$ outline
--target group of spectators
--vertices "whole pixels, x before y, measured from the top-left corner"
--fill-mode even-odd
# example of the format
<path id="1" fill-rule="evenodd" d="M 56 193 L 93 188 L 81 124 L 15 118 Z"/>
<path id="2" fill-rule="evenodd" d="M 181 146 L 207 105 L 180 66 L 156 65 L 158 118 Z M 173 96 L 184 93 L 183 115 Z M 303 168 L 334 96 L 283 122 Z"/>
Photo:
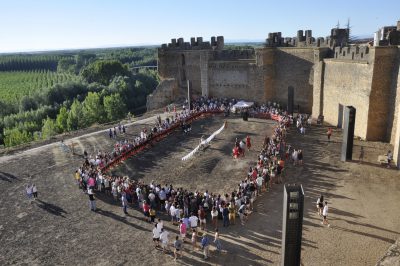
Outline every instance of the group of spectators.
<path id="1" fill-rule="evenodd" d="M 174 125 L 182 124 L 195 114 L 213 111 L 223 111 L 232 107 L 236 101 L 231 99 L 211 99 L 201 98 L 191 103 L 193 109 L 189 110 L 184 106 L 182 112 L 177 112 L 163 120 L 159 116 L 153 127 L 141 130 L 139 135 L 129 140 L 118 141 L 111 152 L 99 152 L 94 156 L 87 156 L 83 165 L 76 170 L 75 177 L 80 186 L 89 196 L 91 210 L 96 211 L 94 191 L 103 192 L 113 197 L 115 201 L 120 202 L 123 210 L 126 214 L 128 206 L 139 207 L 143 213 L 146 221 L 156 224 L 152 234 L 157 248 L 159 241 L 168 243 L 168 233 L 164 232 L 162 221 L 156 217 L 158 213 L 167 215 L 172 223 L 178 226 L 181 235 L 174 240 L 175 254 L 176 259 L 182 245 L 179 241 L 185 241 L 185 237 L 190 233 L 193 247 L 195 249 L 198 233 L 198 227 L 204 231 L 208 223 L 215 230 L 214 241 L 218 250 L 222 250 L 218 230 L 220 222 L 224 228 L 236 224 L 237 216 L 242 226 L 246 223 L 248 215 L 254 210 L 254 202 L 259 194 L 263 191 L 269 191 L 275 183 L 283 182 L 285 163 L 285 159 L 292 160 L 294 164 L 302 162 L 302 151 L 297 151 L 285 142 L 287 128 L 293 121 L 293 117 L 286 115 L 277 105 L 263 105 L 259 107 L 253 107 L 250 111 L 254 114 L 259 113 L 280 115 L 272 135 L 265 138 L 261 151 L 244 178 L 233 191 L 223 194 L 219 194 L 207 191 L 189 191 L 181 187 L 175 187 L 171 184 L 162 185 L 154 181 L 148 184 L 125 177 L 107 175 L 106 167 L 122 154 L 139 146 L 153 138 L 154 134 L 166 131 Z M 209 241 L 204 233 L 202 240 L 205 259 L 209 256 L 204 247 Z M 115 128 L 110 130 L 110 138 L 114 137 Z M 250 140 L 246 139 L 247 147 L 250 148 Z M 125 133 L 124 125 L 119 132 Z M 165 252 L 166 246 L 162 245 Z"/>

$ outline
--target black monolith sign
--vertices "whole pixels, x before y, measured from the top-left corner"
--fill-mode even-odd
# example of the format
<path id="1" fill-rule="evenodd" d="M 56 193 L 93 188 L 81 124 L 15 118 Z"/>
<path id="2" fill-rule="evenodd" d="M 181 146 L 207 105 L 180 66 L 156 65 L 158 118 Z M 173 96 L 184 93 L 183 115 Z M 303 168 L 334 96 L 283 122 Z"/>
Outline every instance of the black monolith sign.
<path id="1" fill-rule="evenodd" d="M 248 121 L 249 114 L 247 110 L 243 110 L 245 111 L 242 111 L 242 115 L 243 121 Z"/>
<path id="2" fill-rule="evenodd" d="M 353 160 L 352 159 L 353 146 L 354 132 L 355 126 L 356 110 L 354 107 L 350 106 L 346 106 L 344 109 L 344 120 L 343 137 L 342 146 L 341 157 L 341 161 Z"/>
<path id="3" fill-rule="evenodd" d="M 302 186 L 297 184 L 285 184 L 284 189 L 283 214 L 282 239 L 282 266 L 296 266 L 300 265 L 301 257 L 302 227 L 303 223 L 304 197 L 304 192 Z"/>
<path id="4" fill-rule="evenodd" d="M 288 99 L 287 108 L 288 114 L 293 114 L 294 104 L 294 88 L 291 86 L 289 86 L 288 89 Z"/>

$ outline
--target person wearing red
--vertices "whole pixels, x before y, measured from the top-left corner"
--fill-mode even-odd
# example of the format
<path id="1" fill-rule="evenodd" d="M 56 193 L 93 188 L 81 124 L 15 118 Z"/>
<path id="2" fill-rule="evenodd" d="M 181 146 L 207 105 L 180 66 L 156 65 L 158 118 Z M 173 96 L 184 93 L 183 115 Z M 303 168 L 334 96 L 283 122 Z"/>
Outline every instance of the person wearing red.
<path id="1" fill-rule="evenodd" d="M 236 145 L 233 150 L 233 156 L 236 160 L 239 156 L 239 149 Z"/>
<path id="2" fill-rule="evenodd" d="M 249 136 L 247 136 L 246 139 L 246 145 L 248 149 L 249 151 L 251 147 L 251 140 Z"/>
<path id="3" fill-rule="evenodd" d="M 143 210 L 145 217 L 146 222 L 147 222 L 151 221 L 149 220 L 150 212 L 149 214 L 150 209 L 150 205 L 145 201 L 143 203 Z"/>

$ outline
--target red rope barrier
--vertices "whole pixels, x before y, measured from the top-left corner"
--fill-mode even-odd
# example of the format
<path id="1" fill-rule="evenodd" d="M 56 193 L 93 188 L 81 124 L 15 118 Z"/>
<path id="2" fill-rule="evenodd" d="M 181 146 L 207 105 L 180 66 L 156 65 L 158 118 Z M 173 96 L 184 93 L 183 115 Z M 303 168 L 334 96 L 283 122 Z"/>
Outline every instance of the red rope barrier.
<path id="1" fill-rule="evenodd" d="M 145 141 L 137 146 L 133 147 L 130 149 L 125 151 L 103 167 L 100 167 L 100 171 L 104 173 L 106 172 L 114 166 L 137 154 L 147 148 L 155 142 L 159 142 L 177 128 L 178 128 L 181 122 L 177 122 L 169 128 L 161 132 L 158 132 L 152 136 L 152 138 Z M 207 111 L 203 111 L 192 115 L 184 120 L 184 122 L 191 122 L 198 119 L 207 117 L 216 114 L 222 113 L 224 111 L 216 110 L 211 110 Z M 281 121 L 281 117 L 282 116 L 268 113 L 260 113 L 253 115 L 253 117 L 263 119 L 271 119 L 277 121 Z"/>

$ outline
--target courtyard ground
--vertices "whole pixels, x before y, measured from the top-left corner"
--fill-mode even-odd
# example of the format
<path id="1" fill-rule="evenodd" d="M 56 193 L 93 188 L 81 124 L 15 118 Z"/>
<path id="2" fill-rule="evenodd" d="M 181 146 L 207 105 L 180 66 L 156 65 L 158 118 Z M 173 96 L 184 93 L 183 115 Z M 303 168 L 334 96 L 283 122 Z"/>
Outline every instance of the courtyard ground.
<path id="1" fill-rule="evenodd" d="M 154 249 L 151 240 L 151 225 L 143 221 L 141 212 L 130 208 L 126 217 L 117 203 L 102 195 L 97 196 L 97 213 L 89 212 L 87 195 L 78 190 L 73 180 L 72 174 L 82 161 L 81 157 L 64 153 L 58 143 L 41 148 L 29 150 L 13 155 L 0 157 L 0 264 L 58 265 L 78 265 L 148 265 L 152 264 L 175 265 L 204 265 L 200 251 L 192 252 L 185 249 L 183 259 L 174 262 L 171 256 Z M 400 214 L 398 210 L 400 179 L 398 171 L 380 167 L 375 163 L 378 155 L 386 152 L 388 148 L 386 144 L 356 141 L 354 155 L 356 159 L 361 145 L 365 147 L 365 163 L 339 161 L 341 134 L 336 130 L 330 143 L 326 140 L 325 127 L 313 127 L 304 137 L 291 130 L 287 141 L 295 147 L 304 149 L 304 166 L 288 166 L 287 181 L 301 183 L 305 191 L 305 204 L 302 259 L 303 265 L 374 265 L 400 235 Z M 112 171 L 149 182 L 154 180 L 188 188 L 218 192 L 230 191 L 245 175 L 250 161 L 254 160 L 265 134 L 271 135 L 272 121 L 251 119 L 246 123 L 237 118 L 230 118 L 226 129 L 213 142 L 210 148 L 185 163 L 179 160 L 196 146 L 202 133 L 207 136 L 222 125 L 223 117 L 219 116 L 193 122 L 193 132 L 185 138 L 178 130 L 150 149 L 130 159 Z M 283 185 L 275 185 L 272 190 L 257 199 L 256 209 L 245 226 L 236 225 L 220 231 L 225 252 L 218 254 L 213 251 L 207 264 L 220 265 L 278 265 L 280 261 L 283 193 Z M 98 134 L 92 134 L 76 139 L 78 154 L 85 149 L 90 153 L 98 149 L 109 149 L 114 144 L 103 130 Z M 247 134 L 251 134 L 255 150 L 249 151 L 244 160 L 236 161 L 230 158 L 230 152 L 235 137 L 243 137 Z M 330 204 L 330 228 L 320 226 L 320 218 L 315 211 L 315 202 L 321 192 Z M 30 204 L 24 194 L 24 185 L 32 181 L 39 187 L 39 200 Z M 154 117 L 134 123 L 128 130 L 128 135 L 137 132 L 145 124 L 153 123 Z M 165 226 L 176 233 L 176 228 L 167 222 Z"/>

